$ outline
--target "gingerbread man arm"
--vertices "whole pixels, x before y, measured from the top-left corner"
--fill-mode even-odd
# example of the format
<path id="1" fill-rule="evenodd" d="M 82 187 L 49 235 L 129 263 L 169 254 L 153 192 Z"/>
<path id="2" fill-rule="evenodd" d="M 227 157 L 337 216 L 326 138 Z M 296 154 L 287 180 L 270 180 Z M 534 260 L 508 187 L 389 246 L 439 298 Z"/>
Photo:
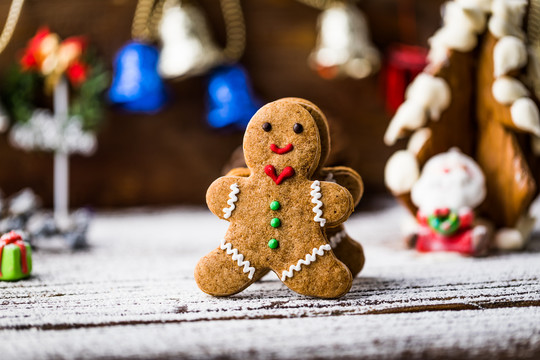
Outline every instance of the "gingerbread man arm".
<path id="1" fill-rule="evenodd" d="M 311 201 L 314 205 L 313 210 L 314 216 L 313 220 L 320 223 L 323 226 L 334 227 L 344 222 L 350 215 L 354 209 L 354 204 L 352 196 L 347 189 L 334 183 L 315 180 L 311 186 Z"/>
<path id="2" fill-rule="evenodd" d="M 236 208 L 236 203 L 241 192 L 242 184 L 242 178 L 234 176 L 224 176 L 215 180 L 208 189 L 206 195 L 206 201 L 209 208 L 215 215 L 222 219 L 229 220 L 233 215 Z"/>
<path id="3" fill-rule="evenodd" d="M 334 182 L 346 188 L 352 195 L 355 207 L 357 205 L 362 197 L 364 189 L 362 178 L 356 171 L 351 168 L 343 166 L 338 166 L 334 167 L 325 167 L 320 170 L 319 179 L 330 182 Z M 227 176 L 232 176 L 249 177 L 251 173 L 249 168 L 238 167 L 230 170 L 227 174 Z"/>
<path id="4" fill-rule="evenodd" d="M 352 195 L 355 207 L 359 202 L 362 197 L 364 189 L 363 182 L 361 177 L 356 171 L 351 168 L 343 166 L 337 166 L 335 167 L 325 167 L 321 169 L 320 174 L 323 180 L 331 182 L 335 182 L 340 185 L 346 188 Z"/>

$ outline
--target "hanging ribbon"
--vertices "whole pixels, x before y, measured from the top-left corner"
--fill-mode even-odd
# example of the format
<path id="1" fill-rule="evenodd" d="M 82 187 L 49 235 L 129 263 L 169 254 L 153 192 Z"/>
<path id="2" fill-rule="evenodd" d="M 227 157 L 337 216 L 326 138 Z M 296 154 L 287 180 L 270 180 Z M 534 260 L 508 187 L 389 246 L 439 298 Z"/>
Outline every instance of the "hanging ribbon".
<path id="1" fill-rule="evenodd" d="M 5 25 L 2 32 L 0 36 L 0 53 L 5 49 L 11 38 L 14 31 L 19 18 L 20 12 L 24 3 L 24 0 L 13 0 L 11 5 L 9 11 Z"/>
<path id="2" fill-rule="evenodd" d="M 12 244 L 18 246 L 20 250 L 21 265 L 21 269 L 23 274 L 28 274 L 28 268 L 26 251 L 26 247 L 22 239 L 21 235 L 14 231 L 4 234 L 0 239 L 0 279 L 2 276 L 1 270 L 3 250 L 6 245 Z"/>

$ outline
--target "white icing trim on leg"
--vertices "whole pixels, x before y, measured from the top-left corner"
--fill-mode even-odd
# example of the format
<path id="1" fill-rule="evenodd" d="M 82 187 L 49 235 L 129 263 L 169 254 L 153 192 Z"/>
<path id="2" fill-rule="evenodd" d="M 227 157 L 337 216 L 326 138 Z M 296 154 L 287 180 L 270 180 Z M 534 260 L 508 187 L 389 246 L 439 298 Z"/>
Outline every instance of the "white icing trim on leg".
<path id="1" fill-rule="evenodd" d="M 292 278 L 294 274 L 293 271 L 301 271 L 301 265 L 309 265 L 316 260 L 318 254 L 320 256 L 324 255 L 325 251 L 330 251 L 332 247 L 328 244 L 324 244 L 318 248 L 314 248 L 311 254 L 306 254 L 305 259 L 299 259 L 296 265 L 291 265 L 288 271 L 286 270 L 282 271 L 281 281 L 285 281 L 288 278 Z"/>
<path id="2" fill-rule="evenodd" d="M 335 249 L 347 235 L 345 229 L 344 229 L 339 232 L 335 234 L 331 237 L 329 238 L 329 242 L 331 246 L 332 249 Z"/>
<path id="3" fill-rule="evenodd" d="M 229 199 L 226 203 L 230 206 L 228 208 L 224 208 L 223 210 L 224 214 L 224 218 L 227 219 L 231 216 L 232 212 L 235 208 L 235 204 L 234 204 L 238 199 L 237 195 L 240 191 L 237 183 L 235 183 L 230 186 L 231 191 L 229 194 Z"/>
<path id="4" fill-rule="evenodd" d="M 248 278 L 251 280 L 253 276 L 256 269 L 250 265 L 250 261 L 244 261 L 244 254 L 239 253 L 238 249 L 232 247 L 232 243 L 227 243 L 225 239 L 222 239 L 220 247 L 223 251 L 224 249 L 228 255 L 232 255 L 232 260 L 237 262 L 238 266 L 243 267 L 243 272 L 248 273 L 249 271 Z"/>
<path id="5" fill-rule="evenodd" d="M 313 212 L 316 214 L 314 218 L 314 222 L 319 222 L 321 227 L 325 227 L 326 219 L 322 218 L 323 213 L 321 209 L 323 205 L 323 203 L 320 199 L 322 196 L 321 192 L 320 183 L 317 179 L 311 184 L 311 189 L 313 189 L 310 194 L 312 198 L 311 202 L 317 205 L 313 208 Z"/>

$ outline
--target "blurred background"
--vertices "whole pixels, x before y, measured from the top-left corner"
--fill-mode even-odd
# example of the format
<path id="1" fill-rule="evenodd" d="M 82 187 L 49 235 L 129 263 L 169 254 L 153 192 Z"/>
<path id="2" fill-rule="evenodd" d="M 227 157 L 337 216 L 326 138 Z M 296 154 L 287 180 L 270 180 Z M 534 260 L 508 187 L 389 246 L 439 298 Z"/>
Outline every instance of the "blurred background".
<path id="1" fill-rule="evenodd" d="M 367 196 L 384 192 L 383 173 L 385 161 L 396 150 L 383 145 L 383 134 L 408 82 L 422 68 L 423 50 L 409 46 L 427 47 L 427 39 L 440 25 L 440 0 L 364 0 L 352 3 L 364 13 L 370 31 L 365 33 L 380 55 L 380 66 L 366 77 L 338 76 L 310 65 L 308 59 L 325 36 L 318 26 L 322 12 L 317 1 L 273 0 L 242 1 L 241 6 L 245 21 L 245 50 L 237 62 L 245 69 L 252 87 L 252 95 L 262 104 L 287 96 L 301 97 L 316 103 L 329 118 L 332 134 L 332 155 L 329 163 L 351 166 L 361 174 L 365 183 Z M 91 156 L 74 155 L 70 157 L 70 205 L 75 206 L 115 207 L 150 205 L 203 204 L 207 186 L 234 162 L 234 151 L 242 144 L 242 126 L 211 127 L 207 120 L 207 93 L 212 70 L 208 69 L 193 76 L 163 80 L 168 100 L 161 110 L 152 113 L 126 112 L 111 103 L 104 94 L 104 115 L 97 132 L 97 149 Z M 113 65 L 115 55 L 132 37 L 132 28 L 137 0 L 26 0 L 11 38 L 0 57 L 0 78 L 5 79 L 20 57 L 21 52 L 40 27 L 45 26 L 63 38 L 82 34 L 101 59 L 111 79 L 115 76 Z M 26 187 L 32 188 L 48 207 L 53 203 L 53 154 L 49 152 L 25 151 L 12 146 L 7 132 L 0 134 L 0 189 L 6 194 L 12 194 Z M 217 47 L 224 48 L 227 42 L 227 25 L 218 0 L 198 0 L 188 2 L 197 6 L 207 22 L 206 26 Z M 10 9 L 11 1 L 1 1 L 0 18 L 5 19 Z M 159 37 L 145 39 L 150 44 L 160 47 Z"/>

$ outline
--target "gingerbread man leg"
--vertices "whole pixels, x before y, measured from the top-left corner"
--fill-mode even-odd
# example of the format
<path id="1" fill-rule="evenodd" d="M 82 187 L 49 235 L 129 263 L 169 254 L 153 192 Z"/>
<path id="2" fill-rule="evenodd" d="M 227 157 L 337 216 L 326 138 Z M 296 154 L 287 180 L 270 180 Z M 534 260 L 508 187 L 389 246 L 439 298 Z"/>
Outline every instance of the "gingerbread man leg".
<path id="1" fill-rule="evenodd" d="M 364 265 L 365 261 L 364 253 L 362 245 L 351 238 L 341 224 L 340 226 L 326 229 L 328 240 L 336 257 L 348 267 L 354 277 L 361 271 Z"/>
<path id="2" fill-rule="evenodd" d="M 208 294 L 215 296 L 227 296 L 235 294 L 243 290 L 267 273 L 266 269 L 255 269 L 229 242 L 223 241 L 221 246 L 199 260 L 195 270 L 195 279 L 201 290 Z"/>
<path id="3" fill-rule="evenodd" d="M 352 275 L 347 266 L 337 259 L 330 250 L 330 246 L 326 244 L 306 254 L 306 257 L 291 265 L 286 270 L 280 269 L 275 271 L 284 283 L 287 286 L 292 290 L 303 295 L 324 298 L 337 298 L 347 293 L 350 289 L 352 282 Z"/>

